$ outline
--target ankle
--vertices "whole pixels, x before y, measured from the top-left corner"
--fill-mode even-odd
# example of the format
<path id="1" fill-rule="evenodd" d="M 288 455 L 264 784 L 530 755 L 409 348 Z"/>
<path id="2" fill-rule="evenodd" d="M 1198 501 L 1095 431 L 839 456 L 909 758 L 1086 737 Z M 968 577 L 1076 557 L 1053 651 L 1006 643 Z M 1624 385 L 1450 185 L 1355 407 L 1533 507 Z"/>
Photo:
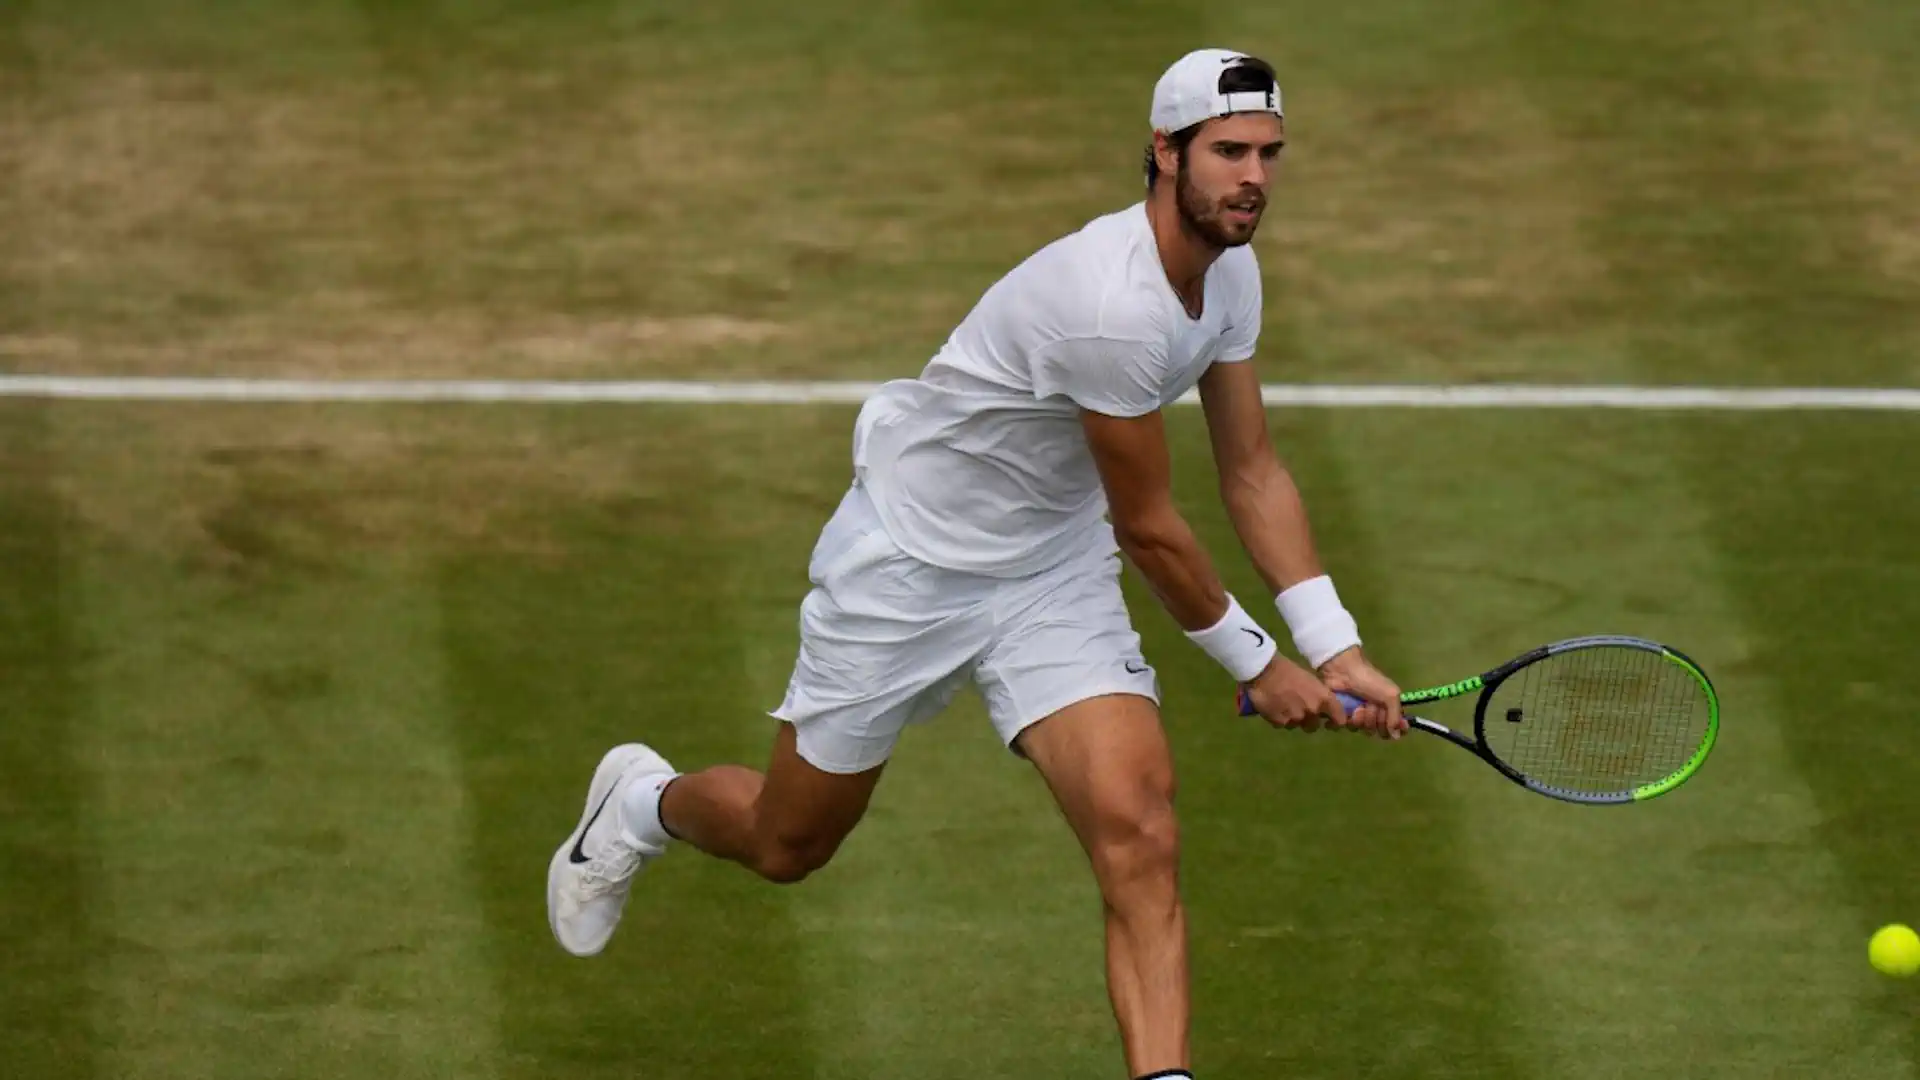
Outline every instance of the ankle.
<path id="1" fill-rule="evenodd" d="M 621 836 L 630 843 L 655 849 L 663 848 L 676 837 L 665 826 L 662 811 L 664 792 L 679 778 L 678 773 L 643 777 L 632 783 L 619 801 L 619 814 L 617 822 Z"/>

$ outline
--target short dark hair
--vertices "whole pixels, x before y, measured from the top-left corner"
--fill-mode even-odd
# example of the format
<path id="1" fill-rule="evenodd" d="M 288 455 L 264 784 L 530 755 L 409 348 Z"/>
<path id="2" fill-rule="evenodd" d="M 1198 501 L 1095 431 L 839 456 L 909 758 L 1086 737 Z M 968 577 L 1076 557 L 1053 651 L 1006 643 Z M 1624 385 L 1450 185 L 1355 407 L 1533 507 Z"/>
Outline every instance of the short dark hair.
<path id="1" fill-rule="evenodd" d="M 1218 85 L 1220 93 L 1239 93 L 1243 92 L 1264 93 L 1275 90 L 1277 86 L 1277 75 L 1272 65 L 1264 60 L 1251 56 L 1243 57 L 1223 70 Z M 1205 122 L 1203 121 L 1167 135 L 1168 140 L 1176 149 L 1179 161 L 1184 164 L 1188 148 Z M 1151 189 L 1160 173 L 1151 139 L 1145 150 L 1143 166 L 1147 187 Z"/>
<path id="2" fill-rule="evenodd" d="M 1168 134 L 1167 139 L 1175 149 L 1179 161 L 1184 164 L 1188 148 L 1198 133 L 1204 122 Z M 1149 141 L 1145 149 L 1144 158 L 1144 169 L 1146 185 L 1151 190 L 1160 173 L 1153 142 Z"/>

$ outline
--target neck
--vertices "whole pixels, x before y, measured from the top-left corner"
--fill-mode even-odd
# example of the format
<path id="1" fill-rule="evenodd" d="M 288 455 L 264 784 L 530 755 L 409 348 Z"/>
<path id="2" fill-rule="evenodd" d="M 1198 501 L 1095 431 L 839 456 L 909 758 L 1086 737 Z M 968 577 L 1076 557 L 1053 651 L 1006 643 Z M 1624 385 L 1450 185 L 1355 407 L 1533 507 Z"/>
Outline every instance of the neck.
<path id="1" fill-rule="evenodd" d="M 1207 271 L 1225 250 L 1208 241 L 1193 230 L 1179 212 L 1175 190 L 1171 180 L 1157 182 L 1146 207 L 1162 265 L 1171 286 L 1180 297 L 1190 313 L 1200 308 L 1204 294 L 1204 279 Z"/>

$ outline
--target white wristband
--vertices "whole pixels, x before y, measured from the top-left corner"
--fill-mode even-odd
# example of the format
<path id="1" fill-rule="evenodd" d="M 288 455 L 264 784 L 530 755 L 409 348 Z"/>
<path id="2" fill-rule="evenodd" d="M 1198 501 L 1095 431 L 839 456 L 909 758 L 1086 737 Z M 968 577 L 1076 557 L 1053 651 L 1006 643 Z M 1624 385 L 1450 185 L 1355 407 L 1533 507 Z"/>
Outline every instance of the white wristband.
<path id="1" fill-rule="evenodd" d="M 1281 592 L 1276 599 L 1276 605 L 1291 631 L 1295 645 L 1301 656 L 1315 669 L 1336 655 L 1361 643 L 1355 620 L 1342 605 L 1330 577 L 1322 575 L 1298 583 Z"/>
<path id="2" fill-rule="evenodd" d="M 1239 682 L 1247 682 L 1264 671 L 1278 650 L 1271 635 L 1252 620 L 1232 595 L 1227 594 L 1227 612 L 1215 625 L 1205 630 L 1187 632 L 1187 636 L 1217 661 Z"/>

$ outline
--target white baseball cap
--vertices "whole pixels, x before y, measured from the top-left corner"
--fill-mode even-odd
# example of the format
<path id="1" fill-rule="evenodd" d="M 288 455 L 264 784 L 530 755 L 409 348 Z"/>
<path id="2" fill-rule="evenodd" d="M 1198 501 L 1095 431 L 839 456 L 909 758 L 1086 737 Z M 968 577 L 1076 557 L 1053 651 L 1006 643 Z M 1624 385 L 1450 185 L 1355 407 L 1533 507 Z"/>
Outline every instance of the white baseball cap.
<path id="1" fill-rule="evenodd" d="M 1150 122 L 1153 130 L 1163 133 L 1177 131 L 1209 119 L 1238 112 L 1259 111 L 1283 115 L 1281 94 L 1277 84 L 1269 91 L 1225 93 L 1220 89 L 1223 73 L 1253 58 L 1247 54 L 1231 50 L 1209 48 L 1189 52 L 1167 69 L 1156 85 L 1151 105 Z"/>

